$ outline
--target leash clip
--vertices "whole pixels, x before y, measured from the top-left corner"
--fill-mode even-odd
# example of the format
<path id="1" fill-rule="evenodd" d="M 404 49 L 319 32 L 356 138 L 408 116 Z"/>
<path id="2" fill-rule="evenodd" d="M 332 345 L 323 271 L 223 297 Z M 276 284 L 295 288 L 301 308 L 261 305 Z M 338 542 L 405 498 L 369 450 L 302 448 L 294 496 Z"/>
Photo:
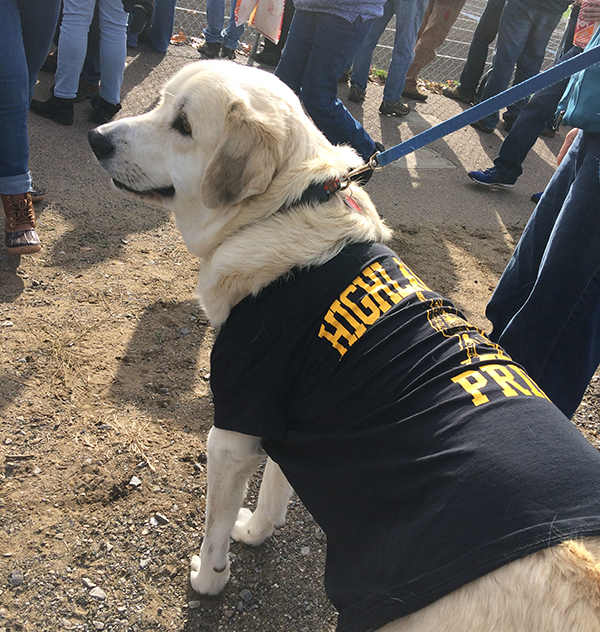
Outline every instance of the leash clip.
<path id="1" fill-rule="evenodd" d="M 340 190 L 346 189 L 351 184 L 351 180 L 357 178 L 355 177 L 370 170 L 374 172 L 381 171 L 386 167 L 378 165 L 377 157 L 382 151 L 376 150 L 366 163 L 350 171 L 341 182 Z"/>

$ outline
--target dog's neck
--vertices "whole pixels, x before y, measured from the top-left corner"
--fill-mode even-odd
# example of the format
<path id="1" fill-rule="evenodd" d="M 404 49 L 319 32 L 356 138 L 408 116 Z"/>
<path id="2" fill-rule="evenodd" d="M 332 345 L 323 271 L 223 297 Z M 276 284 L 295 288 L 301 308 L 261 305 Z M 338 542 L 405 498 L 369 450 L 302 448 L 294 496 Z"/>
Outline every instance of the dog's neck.
<path id="1" fill-rule="evenodd" d="M 303 268 L 321 265 L 335 256 L 349 243 L 384 241 L 391 237 L 391 231 L 380 218 L 368 195 L 360 187 L 351 186 L 347 190 L 336 193 L 327 201 L 320 203 L 299 201 L 286 207 L 285 212 L 276 212 L 261 220 L 253 222 L 228 235 L 210 255 L 202 259 L 197 292 L 201 302 L 214 327 L 220 326 L 227 318 L 231 309 L 246 296 L 259 294 L 260 290 L 295 268 Z"/>

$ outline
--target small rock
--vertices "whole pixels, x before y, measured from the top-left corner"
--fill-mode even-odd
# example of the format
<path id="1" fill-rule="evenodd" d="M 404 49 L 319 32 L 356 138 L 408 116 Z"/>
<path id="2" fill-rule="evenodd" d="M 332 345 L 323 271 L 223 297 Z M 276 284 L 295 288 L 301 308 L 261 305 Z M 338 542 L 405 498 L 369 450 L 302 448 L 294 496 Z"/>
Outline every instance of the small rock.
<path id="1" fill-rule="evenodd" d="M 17 570 L 12 571 L 12 572 L 9 579 L 9 584 L 14 587 L 23 584 L 24 580 L 24 577 L 22 571 L 17 569 Z"/>
<path id="2" fill-rule="evenodd" d="M 157 512 L 153 516 L 157 523 L 157 524 L 161 525 L 165 525 L 169 523 L 169 519 L 165 516 L 164 515 Z"/>
<path id="3" fill-rule="evenodd" d="M 142 485 L 142 481 L 137 477 L 136 476 L 132 476 L 132 477 L 128 484 L 131 486 L 136 488 Z"/>
<path id="4" fill-rule="evenodd" d="M 147 568 L 151 562 L 151 558 L 145 558 L 140 561 L 140 568 L 143 569 Z"/>
<path id="5" fill-rule="evenodd" d="M 202 602 L 195 600 L 188 602 L 188 608 L 191 609 L 196 609 L 200 607 Z"/>
<path id="6" fill-rule="evenodd" d="M 308 556 L 310 553 L 310 548 L 307 546 L 301 548 L 301 554 L 305 556 Z"/>
<path id="7" fill-rule="evenodd" d="M 244 602 L 247 603 L 252 600 L 253 597 L 251 592 L 247 589 L 243 589 L 239 594 L 239 595 Z"/>
<path id="8" fill-rule="evenodd" d="M 5 321 L 1 323 L 0 322 L 0 326 L 5 327 L 12 327 L 14 326 L 13 322 L 9 321 Z"/>
<path id="9" fill-rule="evenodd" d="M 96 584 L 90 579 L 86 577 L 82 577 L 82 583 L 85 588 L 89 590 L 96 587 Z"/>
<path id="10" fill-rule="evenodd" d="M 96 586 L 96 587 L 91 590 L 89 594 L 89 596 L 95 599 L 102 600 L 102 601 L 106 599 L 106 593 L 100 588 Z"/>
<path id="11" fill-rule="evenodd" d="M 105 628 L 105 624 L 104 623 L 100 621 L 94 620 L 92 623 L 93 625 L 96 630 L 102 630 Z"/>

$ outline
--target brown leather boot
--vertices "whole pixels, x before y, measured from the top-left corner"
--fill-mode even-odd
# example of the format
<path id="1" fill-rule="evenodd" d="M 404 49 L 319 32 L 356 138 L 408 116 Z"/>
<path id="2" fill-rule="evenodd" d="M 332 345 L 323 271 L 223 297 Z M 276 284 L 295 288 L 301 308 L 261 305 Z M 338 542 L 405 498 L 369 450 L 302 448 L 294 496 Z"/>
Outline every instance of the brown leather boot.
<path id="1" fill-rule="evenodd" d="M 36 220 L 32 202 L 31 193 L 27 193 L 10 195 L 1 195 L 3 208 L 5 215 L 5 244 L 8 252 L 15 254 L 31 254 L 37 252 L 41 249 L 41 242 L 35 230 L 36 224 Z"/>

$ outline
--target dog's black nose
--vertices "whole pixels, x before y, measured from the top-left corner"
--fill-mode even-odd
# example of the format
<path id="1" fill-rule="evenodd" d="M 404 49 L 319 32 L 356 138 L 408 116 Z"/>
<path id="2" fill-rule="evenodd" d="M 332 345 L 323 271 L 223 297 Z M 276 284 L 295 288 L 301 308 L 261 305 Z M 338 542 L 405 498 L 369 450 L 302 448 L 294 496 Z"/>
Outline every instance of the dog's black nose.
<path id="1" fill-rule="evenodd" d="M 115 152 L 115 148 L 109 136 L 100 132 L 96 129 L 93 129 L 88 132 L 88 141 L 94 153 L 98 159 L 107 159 Z"/>

